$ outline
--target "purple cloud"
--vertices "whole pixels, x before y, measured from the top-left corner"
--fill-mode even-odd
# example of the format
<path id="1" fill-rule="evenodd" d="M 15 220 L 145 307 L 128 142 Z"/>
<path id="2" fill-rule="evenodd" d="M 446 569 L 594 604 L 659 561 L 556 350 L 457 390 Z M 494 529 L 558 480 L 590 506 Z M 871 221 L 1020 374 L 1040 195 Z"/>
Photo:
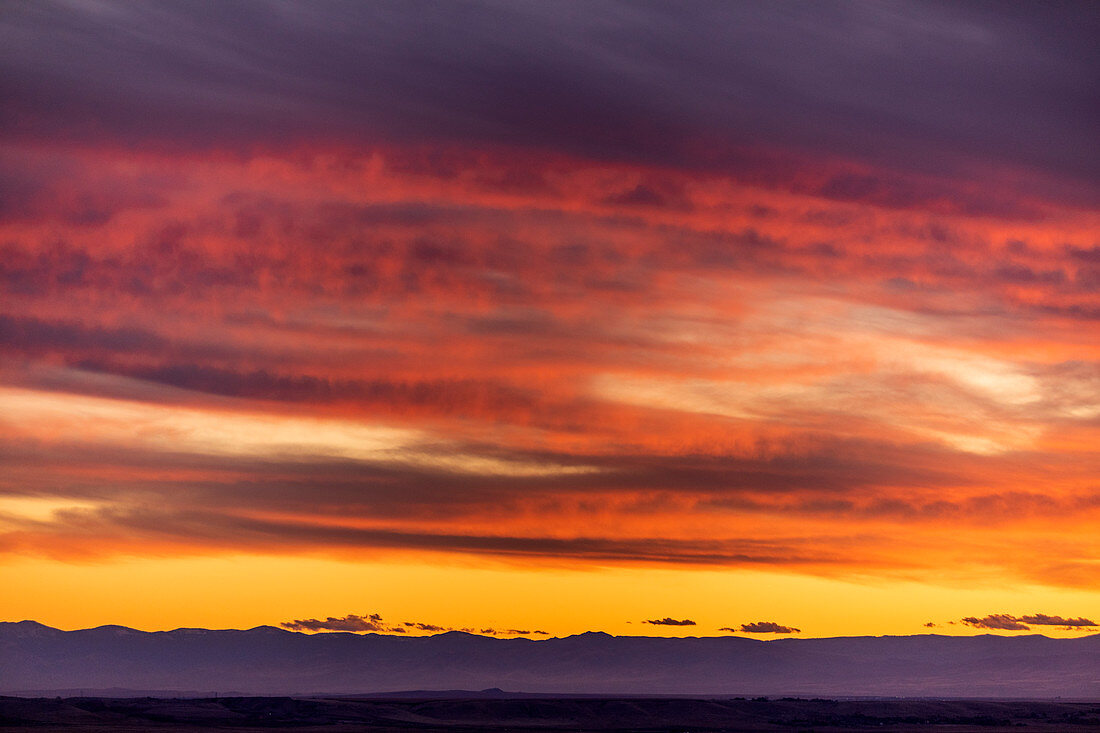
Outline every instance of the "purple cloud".
<path id="1" fill-rule="evenodd" d="M 696 622 L 690 619 L 677 620 L 670 617 L 666 617 L 662 619 L 656 619 L 644 620 L 642 623 L 653 625 L 666 626 L 692 626 L 696 625 Z"/>
<path id="2" fill-rule="evenodd" d="M 800 629 L 793 627 L 782 625 L 775 622 L 767 621 L 759 621 L 741 625 L 739 630 L 744 633 L 767 633 L 784 634 L 801 633 Z M 732 628 L 726 627 L 721 630 L 727 630 L 733 632 Z"/>
<path id="3" fill-rule="evenodd" d="M 382 622 L 382 617 L 378 614 L 371 614 L 367 616 L 350 614 L 339 618 L 331 616 L 324 620 L 314 619 L 299 619 L 280 623 L 282 627 L 295 631 L 337 631 L 360 632 L 375 632 L 388 630 Z"/>

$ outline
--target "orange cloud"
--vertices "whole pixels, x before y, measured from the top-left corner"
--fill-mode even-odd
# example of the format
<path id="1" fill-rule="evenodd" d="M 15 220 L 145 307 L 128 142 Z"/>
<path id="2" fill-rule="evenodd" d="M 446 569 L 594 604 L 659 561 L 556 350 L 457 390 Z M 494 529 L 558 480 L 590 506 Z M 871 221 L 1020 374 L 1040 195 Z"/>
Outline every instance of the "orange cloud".
<path id="1" fill-rule="evenodd" d="M 445 553 L 541 562 L 767 566 L 814 574 L 933 577 L 943 565 L 1082 587 L 1099 550 L 1094 539 L 1098 349 L 1083 328 L 1097 302 L 1092 282 L 1094 214 L 1017 191 L 1007 178 L 989 189 L 998 201 L 949 203 L 949 184 L 838 158 L 795 159 L 773 178 L 531 150 L 383 145 L 361 148 L 310 146 L 249 157 L 38 147 L 23 142 L 15 158 L 39 182 L 27 215 L 3 219 L 5 310 L 0 316 L 5 413 L 0 430 L 10 469 L 0 491 L 93 502 L 31 520 L 12 509 L 0 529 L 7 551 L 69 557 L 154 553 Z M 87 200 L 102 216 L 72 214 L 106 180 L 117 185 Z"/>

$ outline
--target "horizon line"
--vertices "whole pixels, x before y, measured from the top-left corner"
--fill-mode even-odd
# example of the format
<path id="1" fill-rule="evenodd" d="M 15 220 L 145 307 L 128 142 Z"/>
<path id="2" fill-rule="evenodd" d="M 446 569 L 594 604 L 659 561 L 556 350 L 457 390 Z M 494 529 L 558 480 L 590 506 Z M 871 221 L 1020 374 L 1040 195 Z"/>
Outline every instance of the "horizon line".
<path id="1" fill-rule="evenodd" d="M 948 634 L 931 632 L 907 634 L 878 634 L 819 636 L 800 636 L 781 634 L 767 634 L 775 638 L 759 638 L 755 636 L 740 634 L 693 635 L 677 636 L 633 635 L 621 635 L 599 630 L 592 630 L 566 635 L 550 635 L 539 638 L 521 634 L 498 636 L 454 629 L 427 634 L 390 633 L 375 631 L 326 630 L 310 631 L 292 630 L 269 624 L 263 624 L 248 628 L 177 627 L 170 629 L 146 630 L 118 624 L 104 624 L 85 628 L 63 629 L 31 619 L 25 619 L 18 621 L 0 621 L 0 626 L 30 624 L 61 633 L 72 633 L 110 629 L 117 629 L 142 634 L 165 634 L 179 632 L 233 632 L 244 633 L 261 630 L 273 630 L 281 633 L 311 637 L 320 636 L 345 635 L 359 637 L 382 637 L 400 639 L 423 639 L 457 635 L 468 636 L 499 641 L 522 640 L 537 642 L 560 640 L 593 635 L 621 639 L 686 640 L 695 639 L 738 639 L 763 642 L 799 640 L 804 641 L 843 639 L 880 639 L 929 637 L 966 639 L 970 638 L 991 637 L 1008 639 L 1037 637 L 1058 641 L 1085 639 L 1100 635 L 1100 630 L 1070 638 L 1050 636 L 1033 631 L 1026 633 L 995 633 L 991 630 L 975 634 Z"/>

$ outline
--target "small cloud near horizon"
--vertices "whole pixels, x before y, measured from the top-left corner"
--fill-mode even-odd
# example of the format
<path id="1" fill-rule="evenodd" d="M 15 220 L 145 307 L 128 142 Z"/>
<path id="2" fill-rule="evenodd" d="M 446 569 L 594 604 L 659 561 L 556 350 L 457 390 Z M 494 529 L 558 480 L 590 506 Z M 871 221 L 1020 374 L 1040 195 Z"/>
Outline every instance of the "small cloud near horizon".
<path id="1" fill-rule="evenodd" d="M 1095 621 L 1083 617 L 1073 618 L 1064 618 L 1060 616 L 1051 616 L 1044 614 L 1029 615 L 1021 616 L 1018 620 L 1024 623 L 1035 625 L 1044 625 L 1059 626 L 1065 628 L 1076 628 L 1095 627 L 1098 625 Z"/>
<path id="2" fill-rule="evenodd" d="M 340 618 L 330 616 L 323 620 L 314 618 L 308 619 L 299 619 L 280 623 L 280 626 L 293 631 L 342 631 L 353 632 L 384 631 L 388 629 L 382 622 L 382 617 L 378 614 L 371 614 L 364 616 L 349 614 Z"/>
<path id="3" fill-rule="evenodd" d="M 735 633 L 738 631 L 745 633 L 771 633 L 782 634 L 801 633 L 801 629 L 784 625 L 769 621 L 758 621 L 740 625 L 739 629 L 734 629 L 730 627 L 724 627 L 719 630 Z"/>
<path id="4" fill-rule="evenodd" d="M 678 620 L 670 617 L 666 617 L 661 619 L 651 619 L 643 620 L 642 623 L 646 624 L 662 626 L 695 626 L 696 624 L 695 620 L 687 619 Z"/>
<path id="5" fill-rule="evenodd" d="M 971 616 L 962 618 L 959 623 L 976 628 L 996 630 L 1028 631 L 1032 625 L 1043 626 L 1054 626 L 1064 630 L 1076 630 L 1093 628 L 1099 625 L 1094 621 L 1084 617 L 1070 618 L 1039 613 L 1030 615 L 1018 616 L 1003 614 L 990 614 L 981 618 Z"/>
<path id="6" fill-rule="evenodd" d="M 406 634 L 411 630 L 432 633 L 443 633 L 457 630 L 468 633 L 499 636 L 541 635 L 549 637 L 549 633 L 543 630 L 507 629 L 500 630 L 492 628 L 464 628 L 458 629 L 424 622 L 404 621 L 399 624 L 390 625 L 384 622 L 381 614 L 373 613 L 365 616 L 352 614 L 342 617 L 328 617 L 323 620 L 314 618 L 306 619 L 297 619 L 280 623 L 281 627 L 294 631 L 311 632 L 369 632 Z"/>

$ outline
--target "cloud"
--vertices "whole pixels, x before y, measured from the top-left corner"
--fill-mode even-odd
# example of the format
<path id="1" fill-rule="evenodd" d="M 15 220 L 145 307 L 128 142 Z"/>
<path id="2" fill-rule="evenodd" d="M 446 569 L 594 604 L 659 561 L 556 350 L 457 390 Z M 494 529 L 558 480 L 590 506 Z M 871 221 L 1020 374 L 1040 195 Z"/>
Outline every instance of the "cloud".
<path id="1" fill-rule="evenodd" d="M 1075 619 L 1038 613 L 1027 615 L 1017 616 L 1007 613 L 993 613 L 980 619 L 975 616 L 968 616 L 960 622 L 978 628 L 997 628 L 1004 631 L 1030 631 L 1029 623 L 1034 626 L 1060 626 L 1066 631 L 1097 626 L 1096 622 L 1083 616 L 1079 616 Z"/>
<path id="2" fill-rule="evenodd" d="M 378 614 L 371 614 L 364 616 L 351 614 L 338 618 L 329 616 L 326 620 L 313 619 L 299 619 L 280 623 L 282 627 L 295 631 L 339 631 L 362 632 L 376 632 L 389 630 L 382 622 L 382 617 Z"/>
<path id="3" fill-rule="evenodd" d="M 1065 245 L 1066 252 L 1073 258 L 1081 261 L 1100 264 L 1100 243 L 1089 247 L 1078 247 L 1071 245 Z"/>
<path id="4" fill-rule="evenodd" d="M 4 528 L 4 550 L 59 556 L 223 552 L 354 554 L 363 550 L 480 555 L 527 563 L 750 566 L 818 574 L 937 577 L 939 567 L 1088 587 L 1097 511 L 1092 455 L 1100 370 L 1074 319 L 1095 317 L 1097 242 L 1080 206 L 1064 207 L 1073 172 L 1095 170 L 1077 96 L 1092 87 L 1093 36 L 1062 9 L 808 4 L 793 10 L 737 3 L 676 10 L 596 2 L 584 19 L 528 5 L 439 5 L 433 13 L 363 7 L 190 6 L 166 2 L 80 6 L 46 0 L 3 15 L 0 70 L 18 81 L 5 96 L 2 183 L 15 193 L 0 209 L 0 386 L 0 491 L 96 498 L 92 510 Z M 402 440 L 362 449 L 375 425 L 402 431 Z M 1025 174 L 953 159 L 959 148 L 975 160 L 1006 159 Z M 930 526 L 961 540 L 923 553 Z M 1063 537 L 1056 563 L 1034 534 Z"/>
<path id="5" fill-rule="evenodd" d="M 1094 627 L 1098 625 L 1095 621 L 1083 617 L 1073 618 L 1064 618 L 1060 616 L 1052 616 L 1044 614 L 1022 615 L 1018 620 L 1024 623 L 1035 625 L 1047 625 L 1067 627 Z"/>
<path id="6" fill-rule="evenodd" d="M 159 350 L 165 346 L 166 340 L 159 335 L 143 329 L 129 328 L 105 328 L 93 325 L 89 326 L 76 321 L 46 321 L 34 318 L 6 316 L 0 313 L 0 343 L 10 349 L 30 354 L 37 354 L 61 351 L 73 352 L 85 349 L 119 351 Z"/>
<path id="7" fill-rule="evenodd" d="M 961 619 L 961 623 L 977 628 L 1004 630 L 1030 630 L 1030 625 L 1060 627 L 1064 630 L 1075 630 L 1096 627 L 1097 623 L 1090 619 L 1083 617 L 1072 618 L 1039 613 L 1028 615 L 1016 616 L 1009 614 L 991 614 L 982 618 L 968 617 Z"/>
<path id="8" fill-rule="evenodd" d="M 384 622 L 380 614 L 371 614 L 364 616 L 350 614 L 344 617 L 329 617 L 325 620 L 315 619 L 299 619 L 280 623 L 282 627 L 295 631 L 317 632 L 323 631 L 358 632 L 371 632 L 397 634 L 406 634 L 411 630 L 432 633 L 442 633 L 455 631 L 455 627 L 443 626 L 430 623 L 406 621 L 392 625 Z M 459 630 L 469 633 L 477 633 L 494 636 L 512 636 L 549 635 L 547 631 L 523 629 L 497 629 L 489 627 L 479 629 L 465 628 Z"/>
<path id="9" fill-rule="evenodd" d="M 1029 630 L 1028 626 L 1020 622 L 1020 619 L 1008 614 L 991 614 L 981 618 L 973 617 L 964 617 L 961 621 L 963 624 L 977 628 L 1001 630 Z"/>
<path id="10" fill-rule="evenodd" d="M 766 633 L 785 634 L 800 633 L 800 629 L 793 627 L 782 625 L 775 622 L 767 621 L 759 621 L 741 625 L 739 630 L 744 633 Z M 727 627 L 722 630 L 734 631 Z"/>
<path id="11" fill-rule="evenodd" d="M 663 7 L 594 2 L 582 16 L 556 13 L 535 2 L 501 9 L 485 3 L 429 3 L 430 10 L 353 4 L 309 5 L 284 13 L 238 4 L 198 7 L 161 2 L 86 8 L 47 1 L 6 13 L 0 70 L 21 82 L 7 89 L 5 114 L 13 133 L 29 139 L 107 137 L 141 144 L 246 146 L 263 129 L 269 145 L 311 137 L 334 141 L 374 138 L 450 141 L 475 146 L 489 141 L 566 151 L 593 157 L 734 169 L 745 164 L 737 143 L 760 138 L 772 146 L 815 147 L 830 153 L 871 156 L 914 167 L 971 155 L 1025 161 L 1042 169 L 1069 173 L 1087 182 L 1098 170 L 1081 113 L 1089 99 L 1096 55 L 1084 14 L 1072 4 L 1021 6 L 902 3 L 892 6 L 814 3 L 783 7 L 750 3 L 681 6 L 674 15 Z M 166 29 L 189 28 L 185 43 Z"/>
<path id="12" fill-rule="evenodd" d="M 260 370 L 245 373 L 193 363 L 169 363 L 144 366 L 84 360 L 78 366 L 89 371 L 123 375 L 142 380 L 195 391 L 241 398 L 313 403 L 352 402 L 360 405 L 373 404 L 409 409 L 433 408 L 437 413 L 460 412 L 468 415 L 470 410 L 530 411 L 538 407 L 538 395 L 502 381 L 465 379 L 461 380 L 412 380 L 408 381 L 336 379 L 300 374 L 282 374 Z M 6 325 L 0 316 L 0 344 L 8 337 Z"/>
<path id="13" fill-rule="evenodd" d="M 490 532 L 487 525 L 484 533 L 454 533 L 347 526 L 343 524 L 312 521 L 273 521 L 191 508 L 172 510 L 101 507 L 94 511 L 56 514 L 51 524 L 27 526 L 25 531 L 12 535 L 28 551 L 36 539 L 43 544 L 36 551 L 59 552 L 73 541 L 81 552 L 100 552 L 106 538 L 140 537 L 147 541 L 167 541 L 183 549 L 192 541 L 201 527 L 202 537 L 214 547 L 259 550 L 269 552 L 294 552 L 304 548 L 322 546 L 339 554 L 341 550 L 367 547 L 461 553 L 520 559 L 548 558 L 621 563 L 670 563 L 720 566 L 803 565 L 826 566 L 845 562 L 840 555 L 823 551 L 813 538 L 776 541 L 772 539 L 702 539 L 591 537 L 562 538 L 528 534 L 504 535 Z M 94 546 L 85 542 L 99 533 L 100 539 Z"/>
<path id="14" fill-rule="evenodd" d="M 614 206 L 665 207 L 673 207 L 684 208 L 685 204 L 682 199 L 682 192 L 673 190 L 667 190 L 668 187 L 660 187 L 644 184 L 638 184 L 632 189 L 607 196 L 602 202 Z"/>
<path id="15" fill-rule="evenodd" d="M 642 623 L 653 625 L 666 626 L 695 626 L 696 622 L 692 620 L 688 619 L 677 620 L 670 617 L 666 617 L 662 619 L 643 620 Z"/>

